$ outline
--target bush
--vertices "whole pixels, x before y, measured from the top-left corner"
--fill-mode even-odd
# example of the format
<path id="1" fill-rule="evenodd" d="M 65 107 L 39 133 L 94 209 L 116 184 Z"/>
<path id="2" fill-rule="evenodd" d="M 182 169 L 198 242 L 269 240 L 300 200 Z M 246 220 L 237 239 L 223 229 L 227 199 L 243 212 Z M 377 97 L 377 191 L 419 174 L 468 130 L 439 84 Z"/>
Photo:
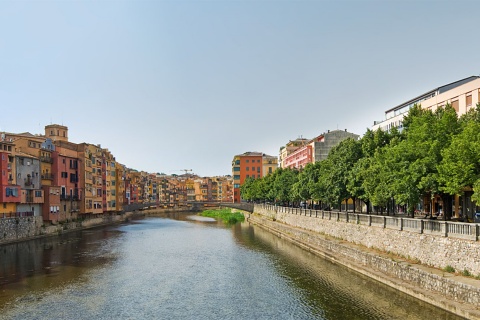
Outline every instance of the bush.
<path id="1" fill-rule="evenodd" d="M 473 275 L 466 269 L 464 269 L 462 273 L 463 276 L 471 277 Z"/>
<path id="2" fill-rule="evenodd" d="M 244 221 L 244 215 L 239 212 L 232 212 L 231 209 L 221 209 L 217 210 L 206 210 L 199 214 L 203 216 L 222 219 L 224 223 L 229 224 L 234 224 L 238 222 Z"/>
<path id="3" fill-rule="evenodd" d="M 447 265 L 443 270 L 450 273 L 454 273 L 455 272 L 455 268 L 451 267 L 453 266 Z"/>

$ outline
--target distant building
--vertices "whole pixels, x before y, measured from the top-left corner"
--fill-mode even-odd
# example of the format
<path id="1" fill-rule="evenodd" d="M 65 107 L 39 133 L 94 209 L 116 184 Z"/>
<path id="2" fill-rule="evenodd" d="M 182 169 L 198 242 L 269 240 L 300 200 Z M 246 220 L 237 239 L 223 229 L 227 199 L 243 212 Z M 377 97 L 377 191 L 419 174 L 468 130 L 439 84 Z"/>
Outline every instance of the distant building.
<path id="1" fill-rule="evenodd" d="M 241 202 L 240 187 L 247 178 L 260 178 L 276 170 L 278 166 L 278 161 L 276 157 L 267 155 L 259 152 L 248 152 L 234 156 L 232 161 L 233 189 L 233 202 L 237 203 Z M 265 169 L 268 172 L 264 172 Z"/>
<path id="2" fill-rule="evenodd" d="M 286 168 L 285 163 L 285 158 L 298 149 L 306 145 L 310 139 L 306 139 L 301 137 L 295 140 L 290 140 L 286 145 L 281 147 L 280 149 L 279 156 L 279 166 L 282 168 Z"/>
<path id="3" fill-rule="evenodd" d="M 385 119 L 381 121 L 375 121 L 371 129 L 374 130 L 380 129 L 386 131 L 388 131 L 396 126 L 400 131 L 403 127 L 403 119 L 410 109 L 416 104 L 420 104 L 423 109 L 429 109 L 434 111 L 438 108 L 442 108 L 448 103 L 455 109 L 458 115 L 465 114 L 479 102 L 480 88 L 480 76 L 472 76 L 461 80 L 436 88 L 403 103 L 395 107 L 385 111 Z"/>
<path id="4" fill-rule="evenodd" d="M 327 158 L 331 149 L 336 146 L 342 141 L 349 138 L 358 139 L 360 135 L 348 132 L 345 130 L 330 130 L 310 140 L 303 142 L 303 146 L 297 146 L 295 150 L 291 149 L 290 153 L 283 159 L 283 168 L 297 168 L 299 169 L 304 167 L 309 163 L 321 161 Z"/>

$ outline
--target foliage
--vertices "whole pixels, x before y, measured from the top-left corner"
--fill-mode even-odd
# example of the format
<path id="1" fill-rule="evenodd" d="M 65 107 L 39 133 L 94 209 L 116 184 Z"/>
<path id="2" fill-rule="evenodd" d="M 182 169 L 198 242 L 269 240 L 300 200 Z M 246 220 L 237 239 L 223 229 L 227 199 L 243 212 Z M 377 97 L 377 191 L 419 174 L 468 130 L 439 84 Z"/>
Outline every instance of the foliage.
<path id="1" fill-rule="evenodd" d="M 232 209 L 219 209 L 217 210 L 206 210 L 200 213 L 201 216 L 216 218 L 220 219 L 226 224 L 235 224 L 235 223 L 244 221 L 244 215 L 241 213 L 237 211 L 232 211 Z"/>
<path id="2" fill-rule="evenodd" d="M 459 119 L 453 107 L 447 104 L 444 108 L 439 108 L 435 111 L 422 109 L 420 105 L 415 105 L 403 120 L 403 128 L 401 132 L 394 128 L 387 132 L 381 130 L 373 131 L 368 129 L 360 140 L 347 139 L 332 149 L 325 160 L 307 165 L 299 171 L 281 168 L 263 178 L 247 179 L 241 189 L 242 198 L 246 200 L 275 202 L 289 205 L 301 201 L 315 201 L 327 206 L 338 206 L 344 199 L 357 198 L 368 204 L 383 208 L 394 202 L 406 206 L 412 214 L 416 205 L 422 197 L 432 197 L 439 194 L 444 201 L 456 194 L 460 194 L 468 187 L 473 190 L 472 200 L 480 202 L 480 104 Z"/>
<path id="3" fill-rule="evenodd" d="M 472 276 L 471 272 L 466 269 L 465 268 L 462 272 L 462 275 L 467 277 L 471 277 Z"/>
<path id="4" fill-rule="evenodd" d="M 443 270 L 450 273 L 454 273 L 455 272 L 455 268 L 449 265 L 447 265 Z"/>

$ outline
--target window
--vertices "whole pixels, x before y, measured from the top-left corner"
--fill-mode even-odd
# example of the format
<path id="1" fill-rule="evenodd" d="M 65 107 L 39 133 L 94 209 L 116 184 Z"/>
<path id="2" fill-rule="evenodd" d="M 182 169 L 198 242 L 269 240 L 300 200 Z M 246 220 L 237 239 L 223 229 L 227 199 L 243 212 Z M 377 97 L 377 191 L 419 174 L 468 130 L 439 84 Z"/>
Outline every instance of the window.
<path id="1" fill-rule="evenodd" d="M 249 175 L 247 173 L 246 178 L 249 178 Z"/>
<path id="2" fill-rule="evenodd" d="M 246 163 L 249 163 L 249 159 L 246 159 Z"/>
<path id="3" fill-rule="evenodd" d="M 42 197 L 42 191 L 36 190 L 35 193 L 35 197 L 39 198 Z"/>
<path id="4" fill-rule="evenodd" d="M 467 107 L 472 105 L 472 95 L 468 95 L 467 97 L 466 95 L 466 105 Z"/>
<path id="5" fill-rule="evenodd" d="M 67 178 L 68 177 L 68 173 L 66 172 L 61 172 L 61 177 L 63 178 Z"/>
<path id="6" fill-rule="evenodd" d="M 246 171 L 249 171 L 249 167 L 246 167 Z"/>
<path id="7" fill-rule="evenodd" d="M 272 167 L 269 167 L 268 170 L 269 173 L 272 173 Z"/>
<path id="8" fill-rule="evenodd" d="M 459 110 L 459 102 L 457 99 L 456 101 L 452 101 L 451 104 L 451 105 L 455 110 L 457 113 Z"/>
<path id="9" fill-rule="evenodd" d="M 7 187 L 6 190 L 6 197 L 13 196 L 13 197 L 17 197 L 18 195 L 18 190 L 17 188 L 13 188 Z"/>

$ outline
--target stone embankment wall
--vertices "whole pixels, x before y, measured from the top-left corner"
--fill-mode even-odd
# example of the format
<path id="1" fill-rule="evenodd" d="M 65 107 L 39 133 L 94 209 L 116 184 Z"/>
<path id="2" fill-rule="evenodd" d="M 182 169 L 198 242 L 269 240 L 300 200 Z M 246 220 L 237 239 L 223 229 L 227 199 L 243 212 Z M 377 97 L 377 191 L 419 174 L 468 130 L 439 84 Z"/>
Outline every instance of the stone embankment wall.
<path id="1" fill-rule="evenodd" d="M 357 244 L 402 256 L 411 260 L 415 260 L 422 264 L 442 269 L 447 266 L 451 266 L 460 272 L 466 270 L 475 275 L 480 274 L 480 241 L 471 240 L 425 233 L 414 232 L 406 230 L 398 230 L 379 225 L 378 226 L 358 223 L 358 221 L 339 221 L 331 215 L 307 215 L 286 213 L 260 205 L 255 205 L 254 212 L 274 220 L 296 227 L 321 233 Z"/>
<path id="2" fill-rule="evenodd" d="M 118 215 L 106 215 L 101 217 L 88 219 L 81 221 L 75 221 L 57 225 L 44 226 L 42 216 L 9 218 L 0 219 L 0 244 L 4 244 L 13 242 L 26 240 L 38 237 L 58 234 L 64 232 L 97 226 L 104 225 L 127 220 L 139 213 L 133 212 L 128 212 Z"/>
<path id="3" fill-rule="evenodd" d="M 383 244 L 369 247 L 388 246 L 390 240 L 385 240 L 391 236 L 401 242 L 405 242 L 404 246 L 412 245 L 416 241 L 414 236 L 407 236 L 405 232 L 394 230 L 385 230 L 381 232 L 381 228 L 373 227 L 356 226 L 351 223 L 320 219 L 313 217 L 297 215 L 284 215 L 257 205 L 253 214 L 249 216 L 248 220 L 271 232 L 331 261 L 341 264 L 419 299 L 456 314 L 469 319 L 480 319 L 480 281 L 451 274 L 437 269 L 429 268 L 406 259 L 402 259 L 388 254 L 370 250 L 357 244 L 369 243 L 376 239 Z M 426 237 L 430 240 L 419 239 L 426 244 L 432 245 L 436 243 L 433 236 L 416 234 L 418 238 Z M 465 240 L 449 239 L 453 241 L 470 242 Z M 453 245 L 451 249 L 462 247 Z M 355 239 L 357 241 L 350 241 L 345 238 Z M 472 240 L 469 245 L 475 244 Z M 346 234 L 352 234 L 349 238 Z"/>

